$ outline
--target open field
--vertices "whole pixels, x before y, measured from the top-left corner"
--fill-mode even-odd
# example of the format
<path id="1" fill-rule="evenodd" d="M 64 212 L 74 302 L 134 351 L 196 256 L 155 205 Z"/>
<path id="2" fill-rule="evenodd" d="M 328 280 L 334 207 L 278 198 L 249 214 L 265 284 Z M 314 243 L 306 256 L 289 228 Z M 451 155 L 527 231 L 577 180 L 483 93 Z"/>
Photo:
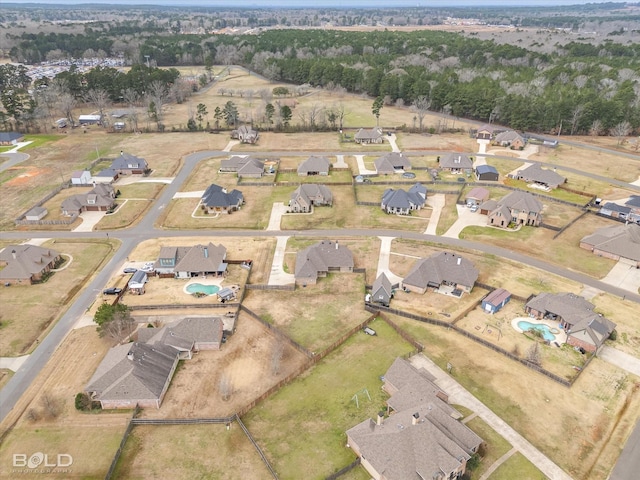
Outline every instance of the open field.
<path id="1" fill-rule="evenodd" d="M 278 382 L 303 366 L 309 359 L 286 342 L 275 337 L 268 329 L 245 313 L 241 311 L 237 320 L 235 333 L 229 336 L 226 342 L 219 351 L 201 351 L 191 359 L 182 361 L 174 376 L 160 409 L 146 409 L 139 415 L 144 418 L 205 418 L 230 416 L 239 411 Z M 230 390 L 229 397 L 225 399 L 220 387 L 224 379 L 229 382 Z M 274 349 L 282 347 L 282 356 L 277 364 L 272 362 Z M 225 314 L 226 310 L 212 309 L 208 314 L 216 315 Z M 206 315 L 208 311 L 202 310 L 198 315 Z M 174 315 L 180 315 L 181 311 L 174 311 Z"/>
<path id="2" fill-rule="evenodd" d="M 638 352 L 640 352 L 640 322 L 638 322 L 638 305 L 634 303 L 609 294 L 600 294 L 589 301 L 595 305 L 596 311 L 617 324 L 616 330 L 618 334 L 616 341 L 609 340 L 607 343 L 611 346 L 634 356 L 638 356 Z"/>
<path id="3" fill-rule="evenodd" d="M 384 404 L 386 397 L 381 388 L 379 376 L 384 374 L 396 357 L 407 353 L 412 349 L 392 329 L 381 320 L 376 320 L 370 325 L 379 333 L 375 338 L 358 332 L 306 374 L 285 387 L 252 410 L 243 420 L 282 479 L 298 479 L 303 471 L 307 478 L 323 478 L 352 462 L 356 457 L 351 450 L 345 447 L 345 431 L 366 419 L 374 417 Z M 359 409 L 352 398 L 358 392 Z M 366 396 L 364 389 L 368 391 L 371 401 Z"/>
<path id="4" fill-rule="evenodd" d="M 235 480 L 269 478 L 270 474 L 257 452 L 238 424 L 234 423 L 228 431 L 224 425 L 183 425 L 161 426 L 136 426 L 130 434 L 114 474 L 114 478 L 154 479 L 159 478 L 220 478 Z"/>
<path id="5" fill-rule="evenodd" d="M 43 246 L 59 251 L 67 261 L 63 267 L 68 266 L 62 270 L 54 273 L 45 283 L 33 285 L 16 285 L 0 290 L 0 319 L 1 323 L 0 350 L 2 356 L 17 356 L 28 352 L 33 345 L 63 313 L 79 291 L 104 264 L 114 248 L 116 241 L 98 240 L 69 240 L 60 239 L 46 242 Z M 69 263 L 67 255 L 74 259 Z"/>
<path id="6" fill-rule="evenodd" d="M 635 424 L 640 400 L 638 389 L 634 384 L 637 378 L 595 358 L 571 388 L 564 387 L 541 375 L 451 331 L 402 318 L 390 317 L 426 346 L 425 354 L 443 368 L 451 362 L 454 378 L 550 458 L 577 479 L 604 479 L 618 456 L 622 445 L 619 439 L 624 438 Z"/>
<path id="7" fill-rule="evenodd" d="M 294 295 L 286 291 L 263 291 L 249 290 L 242 304 L 257 314 L 263 319 L 276 326 L 290 337 L 310 350 L 316 352 L 322 351 L 347 331 L 365 320 L 371 315 L 363 309 L 364 281 L 362 274 L 334 273 L 318 281 L 317 285 L 309 285 L 305 288 L 298 288 Z M 330 294 L 331 302 L 325 301 Z"/>
<path id="8" fill-rule="evenodd" d="M 479 148 L 475 138 L 470 137 L 466 132 L 457 133 L 435 134 L 425 134 L 400 132 L 396 134 L 398 147 L 402 150 L 440 150 L 448 152 L 452 151 L 457 152 L 475 152 Z"/>
<path id="9" fill-rule="evenodd" d="M 492 228 L 473 226 L 465 228 L 460 235 L 461 239 L 483 242 L 517 251 L 529 255 L 534 252 L 551 262 L 579 271 L 597 278 L 603 278 L 617 262 L 606 258 L 598 256 L 584 249 L 579 248 L 580 239 L 594 232 L 597 228 L 612 225 L 613 221 L 597 216 L 588 214 L 573 224 L 558 237 L 553 239 L 556 232 L 539 227 L 523 227 L 516 232 Z"/>

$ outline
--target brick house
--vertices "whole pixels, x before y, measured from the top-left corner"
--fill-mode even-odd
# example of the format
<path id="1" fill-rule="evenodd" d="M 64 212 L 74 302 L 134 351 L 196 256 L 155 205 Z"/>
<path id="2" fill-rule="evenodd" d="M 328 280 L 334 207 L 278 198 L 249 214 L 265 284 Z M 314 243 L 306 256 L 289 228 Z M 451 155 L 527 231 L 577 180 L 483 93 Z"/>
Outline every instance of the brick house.
<path id="1" fill-rule="evenodd" d="M 438 252 L 427 258 L 417 260 L 410 271 L 401 283 L 402 288 L 412 292 L 423 294 L 430 288 L 437 292 L 440 291 L 461 296 L 463 292 L 471 292 L 479 274 L 475 266 L 468 260 L 454 253 L 444 252 Z"/>
<path id="2" fill-rule="evenodd" d="M 298 253 L 296 257 L 295 270 L 295 283 L 305 285 L 312 284 L 316 284 L 319 277 L 325 277 L 331 272 L 353 272 L 354 265 L 353 254 L 346 246 L 340 245 L 337 241 L 323 240 L 316 244 L 306 248 Z"/>
<path id="3" fill-rule="evenodd" d="M 42 279 L 43 275 L 53 269 L 61 257 L 59 252 L 48 248 L 26 244 L 20 245 L 9 245 L 0 252 L 0 267 L 5 267 L 0 270 L 0 282 L 6 283 L 25 284 L 31 284 Z"/>
<path id="4" fill-rule="evenodd" d="M 640 269 L 640 225 L 630 223 L 626 225 L 617 225 L 606 227 L 596 230 L 593 234 L 583 237 L 580 242 L 580 247 L 592 251 L 594 254 L 615 260 L 625 259 L 633 264 Z"/>

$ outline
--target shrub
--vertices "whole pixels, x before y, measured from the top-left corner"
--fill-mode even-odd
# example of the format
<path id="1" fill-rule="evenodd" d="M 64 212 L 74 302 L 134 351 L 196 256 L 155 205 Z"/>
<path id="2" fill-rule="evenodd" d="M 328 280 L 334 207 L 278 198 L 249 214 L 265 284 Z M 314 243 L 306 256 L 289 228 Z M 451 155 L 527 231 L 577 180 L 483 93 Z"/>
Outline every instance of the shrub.
<path id="1" fill-rule="evenodd" d="M 613 341 L 617 340 L 617 332 L 615 329 L 610 333 L 609 338 L 609 339 Z"/>

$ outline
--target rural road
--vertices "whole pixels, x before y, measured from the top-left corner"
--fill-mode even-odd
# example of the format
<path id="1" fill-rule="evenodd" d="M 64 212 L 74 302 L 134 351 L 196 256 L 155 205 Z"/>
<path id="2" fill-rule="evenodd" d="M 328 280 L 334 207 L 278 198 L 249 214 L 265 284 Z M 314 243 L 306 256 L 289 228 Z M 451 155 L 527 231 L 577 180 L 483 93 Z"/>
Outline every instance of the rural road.
<path id="1" fill-rule="evenodd" d="M 26 160 L 31 157 L 27 154 L 19 152 L 14 152 L 10 153 L 6 152 L 1 154 L 0 156 L 5 156 L 9 158 L 9 160 L 5 162 L 0 165 L 0 173 L 1 173 Z"/>

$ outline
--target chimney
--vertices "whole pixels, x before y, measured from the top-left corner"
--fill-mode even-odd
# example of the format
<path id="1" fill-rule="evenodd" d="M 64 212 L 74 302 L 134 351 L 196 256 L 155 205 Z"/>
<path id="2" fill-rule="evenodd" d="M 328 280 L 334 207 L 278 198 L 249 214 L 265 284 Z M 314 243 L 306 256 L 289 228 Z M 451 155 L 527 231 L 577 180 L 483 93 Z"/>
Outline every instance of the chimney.
<path id="1" fill-rule="evenodd" d="M 16 251 L 14 248 L 11 253 L 12 253 L 12 256 L 14 260 L 17 258 Z"/>
<path id="2" fill-rule="evenodd" d="M 419 417 L 419 413 L 417 412 L 412 415 L 412 425 L 416 425 L 418 422 Z"/>
<path id="3" fill-rule="evenodd" d="M 384 411 L 379 411 L 381 412 L 378 412 L 376 424 L 377 425 L 379 426 L 382 425 L 382 422 L 384 418 Z"/>
<path id="4" fill-rule="evenodd" d="M 135 360 L 134 359 L 134 356 L 132 351 L 129 351 L 128 355 L 127 353 L 127 359 L 131 361 Z"/>
<path id="5" fill-rule="evenodd" d="M 121 150 L 120 153 L 121 156 L 123 156 L 123 150 Z"/>
<path id="6" fill-rule="evenodd" d="M 461 257 L 458 257 L 457 261 L 457 265 L 460 265 L 461 263 Z"/>
<path id="7" fill-rule="evenodd" d="M 335 244 L 335 249 L 338 250 L 339 246 L 338 241 L 336 241 Z"/>

